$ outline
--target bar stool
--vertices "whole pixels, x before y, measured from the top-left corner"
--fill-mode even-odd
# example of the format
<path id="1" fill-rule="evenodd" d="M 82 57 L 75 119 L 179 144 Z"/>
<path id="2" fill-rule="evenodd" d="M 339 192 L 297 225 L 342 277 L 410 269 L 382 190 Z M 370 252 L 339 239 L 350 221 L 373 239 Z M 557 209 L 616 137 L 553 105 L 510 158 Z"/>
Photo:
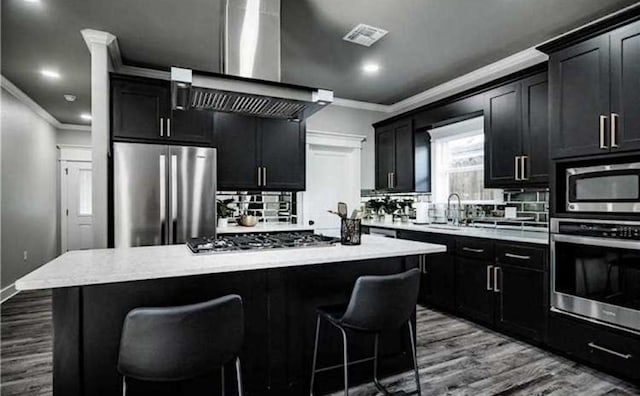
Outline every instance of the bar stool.
<path id="1" fill-rule="evenodd" d="M 348 378 L 347 329 L 354 332 L 375 334 L 374 351 L 374 368 L 373 377 L 376 388 L 385 395 L 391 395 L 380 382 L 377 375 L 379 334 L 384 331 L 397 329 L 406 324 L 408 327 L 411 344 L 415 379 L 418 395 L 421 395 L 421 390 L 418 371 L 413 329 L 411 325 L 411 316 L 415 309 L 419 291 L 420 271 L 415 268 L 402 273 L 386 276 L 362 276 L 357 279 L 347 307 L 322 307 L 317 309 L 317 315 L 314 352 L 310 390 L 310 395 L 313 395 L 314 382 L 316 372 L 321 371 L 316 369 L 316 363 L 321 319 L 325 319 L 341 331 L 343 344 L 344 395 L 348 396 Z"/>
<path id="2" fill-rule="evenodd" d="M 224 395 L 224 365 L 235 358 L 235 364 L 238 390 L 239 396 L 243 395 L 239 355 L 244 335 L 244 323 L 242 301 L 239 295 L 228 295 L 210 301 L 189 305 L 170 307 L 136 308 L 128 313 L 123 324 L 117 369 L 122 376 L 122 395 L 126 396 L 126 379 L 131 378 L 144 381 L 167 382 L 191 379 L 217 368 L 221 368 L 222 378 L 222 395 Z"/>

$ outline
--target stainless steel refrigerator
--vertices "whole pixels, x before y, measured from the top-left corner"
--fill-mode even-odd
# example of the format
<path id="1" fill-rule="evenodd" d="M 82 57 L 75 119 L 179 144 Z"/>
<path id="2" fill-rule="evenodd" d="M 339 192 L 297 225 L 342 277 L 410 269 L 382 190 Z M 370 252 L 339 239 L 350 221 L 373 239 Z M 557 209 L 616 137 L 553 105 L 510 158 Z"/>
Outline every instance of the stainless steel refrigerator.
<path id="1" fill-rule="evenodd" d="M 128 143 L 114 143 L 113 162 L 114 192 L 114 247 L 121 247 L 157 245 L 183 243 L 190 237 L 215 235 L 216 221 L 216 150 L 212 148 Z"/>

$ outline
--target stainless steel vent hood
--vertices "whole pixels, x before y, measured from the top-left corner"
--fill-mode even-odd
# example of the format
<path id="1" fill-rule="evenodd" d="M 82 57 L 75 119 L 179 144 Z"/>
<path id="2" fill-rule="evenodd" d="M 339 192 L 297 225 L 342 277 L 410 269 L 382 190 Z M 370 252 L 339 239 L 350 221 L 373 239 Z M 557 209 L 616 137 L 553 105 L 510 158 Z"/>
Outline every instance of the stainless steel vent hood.
<path id="1" fill-rule="evenodd" d="M 171 71 L 172 89 L 172 107 L 177 110 L 194 109 L 230 112 L 262 117 L 298 120 L 306 118 L 333 101 L 333 91 L 328 90 L 288 84 L 280 82 L 280 0 L 223 0 L 222 12 L 223 22 L 221 65 L 222 73 L 201 72 L 188 69 L 173 67 Z"/>

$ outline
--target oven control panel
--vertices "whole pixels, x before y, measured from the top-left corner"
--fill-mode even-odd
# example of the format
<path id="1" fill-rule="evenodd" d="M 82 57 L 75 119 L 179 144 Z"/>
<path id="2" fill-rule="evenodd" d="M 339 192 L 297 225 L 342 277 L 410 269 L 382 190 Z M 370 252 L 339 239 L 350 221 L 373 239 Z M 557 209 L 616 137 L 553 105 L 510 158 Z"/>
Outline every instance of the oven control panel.
<path id="1" fill-rule="evenodd" d="M 558 226 L 560 234 L 576 235 L 593 237 L 640 240 L 640 224 L 635 224 L 631 225 L 627 224 L 603 223 L 586 223 L 564 222 L 560 221 Z"/>

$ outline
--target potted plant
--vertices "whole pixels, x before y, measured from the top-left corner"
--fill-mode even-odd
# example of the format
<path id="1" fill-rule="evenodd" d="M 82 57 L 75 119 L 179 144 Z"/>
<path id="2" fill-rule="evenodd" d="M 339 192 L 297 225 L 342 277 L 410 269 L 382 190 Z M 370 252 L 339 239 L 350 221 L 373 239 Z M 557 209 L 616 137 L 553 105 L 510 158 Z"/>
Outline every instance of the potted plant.
<path id="1" fill-rule="evenodd" d="M 228 218 L 232 216 L 234 212 L 234 209 L 230 207 L 230 204 L 233 203 L 233 199 L 226 199 L 224 200 L 217 200 L 216 204 L 217 206 L 218 223 L 217 226 L 220 227 L 228 227 Z"/>
<path id="2" fill-rule="evenodd" d="M 392 200 L 389 196 L 385 196 L 382 202 L 382 207 L 384 211 L 385 215 L 384 220 L 387 224 L 393 222 L 393 216 L 395 212 L 399 209 L 399 206 L 397 200 L 393 199 Z"/>
<path id="3" fill-rule="evenodd" d="M 375 220 L 378 220 L 378 216 L 380 215 L 380 211 L 382 207 L 382 203 L 380 200 L 376 199 L 369 199 L 371 200 L 367 201 L 366 206 L 371 212 L 374 217 Z"/>
<path id="4" fill-rule="evenodd" d="M 401 221 L 404 223 L 409 221 L 410 215 L 410 209 L 411 211 L 413 201 L 409 199 L 403 199 L 403 200 L 398 202 L 398 203 L 400 210 Z"/>

